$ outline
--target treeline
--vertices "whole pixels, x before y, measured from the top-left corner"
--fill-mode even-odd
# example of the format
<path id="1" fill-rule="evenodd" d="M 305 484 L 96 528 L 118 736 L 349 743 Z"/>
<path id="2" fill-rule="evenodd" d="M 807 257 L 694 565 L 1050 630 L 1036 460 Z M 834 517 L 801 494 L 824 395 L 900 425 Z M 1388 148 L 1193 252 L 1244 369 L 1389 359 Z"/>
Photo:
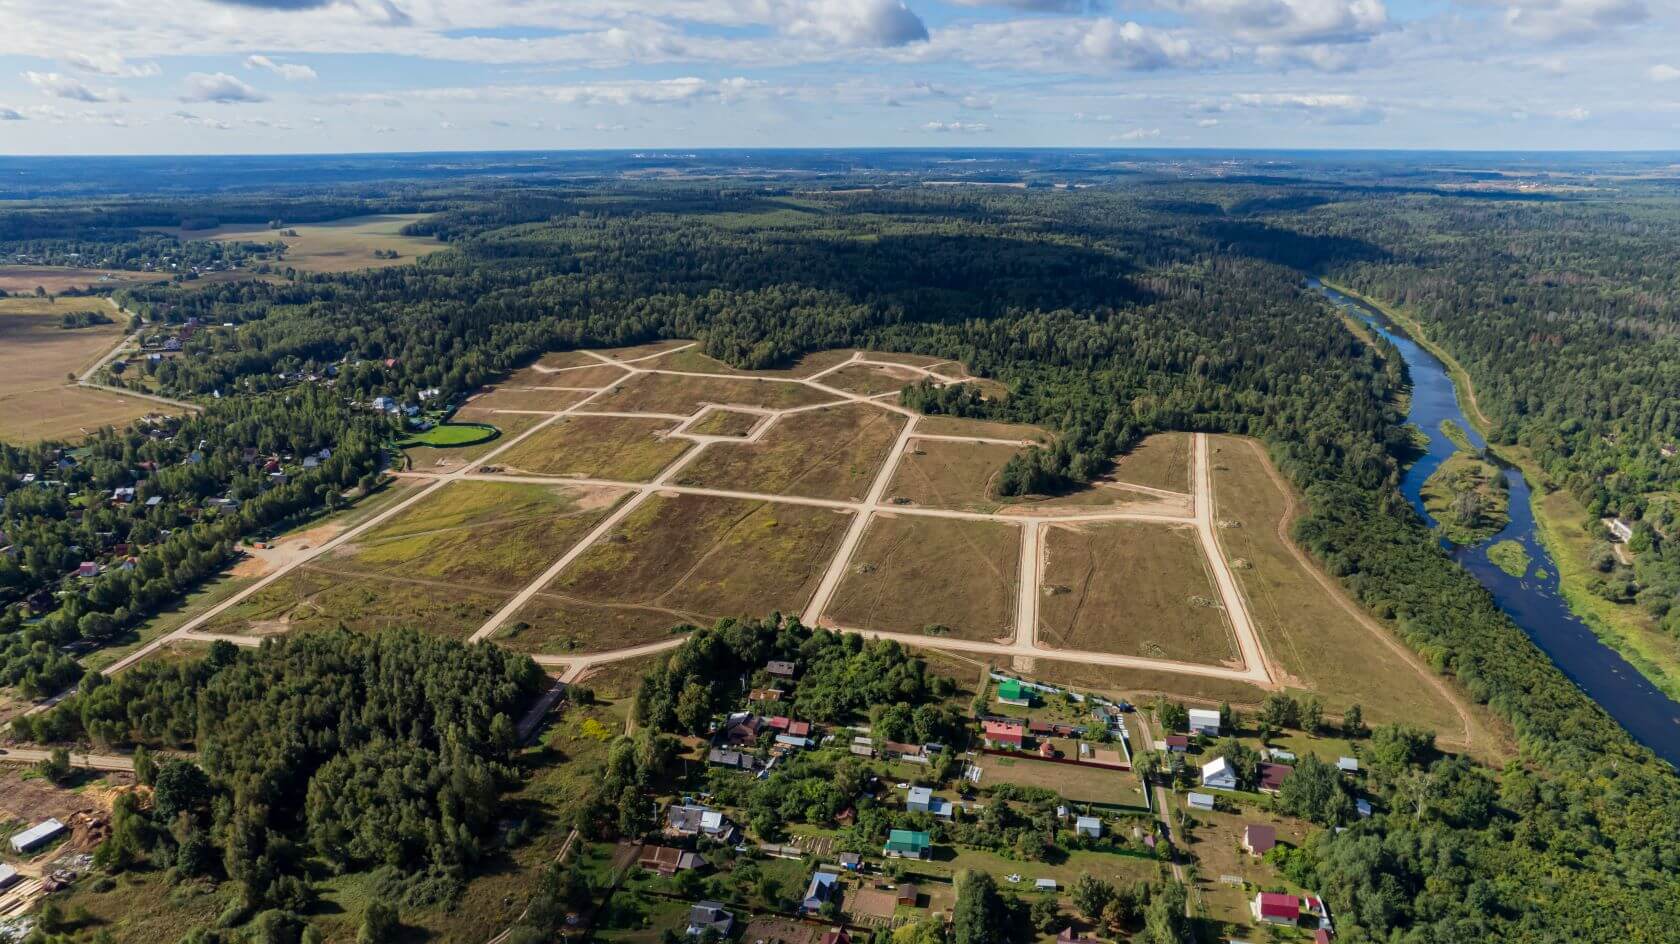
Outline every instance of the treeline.
<path id="1" fill-rule="evenodd" d="M 143 663 L 115 678 L 90 675 L 79 692 L 47 712 L 14 720 L 13 733 L 37 741 L 90 740 L 99 745 L 197 748 L 198 765 L 177 760 L 156 769 L 152 809 L 119 808 L 113 837 L 101 850 L 102 864 L 113 870 L 138 867 L 168 869 L 178 882 L 204 877 L 235 882 L 240 893 L 220 923 L 224 928 L 271 909 L 295 919 L 315 902 L 308 860 L 315 856 L 335 871 L 395 870 L 406 886 L 423 886 L 431 898 L 449 899 L 492 840 L 497 793 L 512 774 L 509 754 L 516 745 L 515 720 L 541 689 L 543 675 L 529 659 L 490 645 L 469 646 L 409 631 L 365 636 L 339 630 L 268 641 L 248 652 L 221 642 L 201 661 Z M 154 763 L 142 751 L 136 767 L 147 776 Z"/>

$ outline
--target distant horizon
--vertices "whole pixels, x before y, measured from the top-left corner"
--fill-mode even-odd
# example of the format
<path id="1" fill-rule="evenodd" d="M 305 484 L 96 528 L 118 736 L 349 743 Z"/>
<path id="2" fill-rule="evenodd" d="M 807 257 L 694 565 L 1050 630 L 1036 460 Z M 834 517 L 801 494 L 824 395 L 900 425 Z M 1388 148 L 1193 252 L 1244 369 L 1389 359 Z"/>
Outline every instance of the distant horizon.
<path id="1" fill-rule="evenodd" d="M 653 151 L 686 151 L 710 154 L 735 152 L 809 154 L 845 152 L 951 153 L 1096 152 L 1118 154 L 1155 154 L 1412 155 L 1441 154 L 1446 155 L 1645 156 L 1656 157 L 1671 156 L 1680 162 L 1680 146 L 1657 148 L 1575 148 L 1553 147 L 1507 148 L 1451 147 L 1362 147 L 1340 146 L 1308 147 L 1122 145 L 968 145 L 930 144 L 805 146 L 652 144 L 587 147 L 531 147 L 505 148 L 464 146 L 401 150 L 169 152 L 0 153 L 0 160 L 238 159 L 249 158 L 423 157 L 438 155 L 632 154 Z"/>

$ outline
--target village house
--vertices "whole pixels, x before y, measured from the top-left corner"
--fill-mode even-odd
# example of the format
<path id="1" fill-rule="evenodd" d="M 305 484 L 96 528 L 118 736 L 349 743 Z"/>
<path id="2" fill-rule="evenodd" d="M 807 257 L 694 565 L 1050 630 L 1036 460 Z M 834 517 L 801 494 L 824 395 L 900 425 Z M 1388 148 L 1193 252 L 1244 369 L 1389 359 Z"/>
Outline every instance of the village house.
<path id="1" fill-rule="evenodd" d="M 646 870 L 670 877 L 678 872 L 702 868 L 707 865 L 705 858 L 699 853 L 682 850 L 678 848 L 658 845 L 648 845 L 643 848 L 638 860 L 638 866 Z"/>
<path id="2" fill-rule="evenodd" d="M 669 835 L 684 837 L 702 836 L 724 843 L 732 842 L 736 835 L 736 827 L 721 812 L 697 805 L 674 805 L 668 809 L 665 832 Z"/>
<path id="3" fill-rule="evenodd" d="M 830 872 L 818 871 L 812 876 L 801 904 L 801 912 L 808 914 L 819 911 L 829 900 L 837 901 L 839 889 L 839 875 Z"/>
<path id="4" fill-rule="evenodd" d="M 710 931 L 721 938 L 727 938 L 733 927 L 733 916 L 717 901 L 701 901 L 691 908 L 686 931 L 688 936 L 698 938 Z"/>
<path id="5" fill-rule="evenodd" d="M 708 764 L 751 772 L 756 771 L 760 765 L 757 757 L 751 754 L 731 749 L 714 748 L 709 751 L 707 759 Z"/>
<path id="6" fill-rule="evenodd" d="M 919 831 L 892 829 L 883 850 L 883 855 L 892 858 L 905 858 L 928 859 L 931 851 L 931 843 L 928 833 Z"/>
<path id="7" fill-rule="evenodd" d="M 1024 725 L 1017 721 L 993 721 L 989 720 L 982 723 L 984 741 L 988 747 L 999 748 L 1021 749 L 1024 745 L 1025 733 Z"/>
<path id="8" fill-rule="evenodd" d="M 876 753 L 872 740 L 865 736 L 854 736 L 849 749 L 851 754 L 867 758 L 873 758 Z"/>
<path id="9" fill-rule="evenodd" d="M 1200 734 L 1217 737 L 1221 729 L 1220 713 L 1216 710 L 1193 708 L 1188 710 L 1188 727 L 1191 733 Z"/>
<path id="10" fill-rule="evenodd" d="M 1262 856 L 1276 845 L 1276 834 L 1274 826 L 1262 824 L 1246 824 L 1244 830 L 1242 844 L 1244 850 L 1252 856 Z"/>
<path id="11" fill-rule="evenodd" d="M 1256 921 L 1272 924 L 1292 926 L 1298 924 L 1300 913 L 1300 900 L 1296 895 L 1266 892 L 1259 892 L 1251 903 L 1251 912 Z"/>
<path id="12" fill-rule="evenodd" d="M 782 679 L 791 679 L 795 673 L 795 666 L 793 662 L 782 660 L 770 660 L 765 665 L 765 672 L 774 677 Z"/>
<path id="13" fill-rule="evenodd" d="M 882 744 L 882 755 L 888 758 L 896 758 L 915 763 L 925 764 L 929 762 L 928 751 L 921 745 L 908 744 L 897 742 L 887 741 Z"/>
<path id="14" fill-rule="evenodd" d="M 1019 707 L 1030 707 L 1033 703 L 1034 695 L 1032 689 L 1016 679 L 1010 678 L 998 682 L 996 700 L 1001 703 Z"/>
<path id="15" fill-rule="evenodd" d="M 1202 786 L 1213 789 L 1228 790 L 1237 790 L 1238 783 L 1235 769 L 1226 758 L 1220 757 L 1201 766 L 1201 782 Z"/>
<path id="16" fill-rule="evenodd" d="M 1189 744 L 1189 740 L 1187 736 L 1183 735 L 1167 735 L 1162 742 L 1162 749 L 1168 752 L 1182 753 L 1187 752 Z"/>
<path id="17" fill-rule="evenodd" d="M 1258 764 L 1258 780 L 1257 789 L 1267 794 L 1276 794 L 1284 782 L 1293 771 L 1293 767 L 1285 764 L 1262 763 Z"/>
<path id="18" fill-rule="evenodd" d="M 933 794 L 929 787 L 911 787 L 908 792 L 906 800 L 906 810 L 912 812 L 923 812 L 941 818 L 948 819 L 953 816 L 953 808 L 948 801 Z"/>

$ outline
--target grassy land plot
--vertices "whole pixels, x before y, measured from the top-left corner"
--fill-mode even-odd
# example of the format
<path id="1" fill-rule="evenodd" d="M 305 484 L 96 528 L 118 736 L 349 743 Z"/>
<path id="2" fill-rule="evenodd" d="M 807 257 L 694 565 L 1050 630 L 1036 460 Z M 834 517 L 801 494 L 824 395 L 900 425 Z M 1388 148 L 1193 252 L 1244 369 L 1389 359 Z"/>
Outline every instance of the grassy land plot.
<path id="1" fill-rule="evenodd" d="M 1057 763 L 1023 757 L 1019 758 L 988 755 L 975 762 L 984 769 L 980 785 L 984 787 L 1004 783 L 1046 788 L 1055 791 L 1065 799 L 1074 802 L 1143 807 L 1144 801 L 1139 779 L 1133 772 Z M 1118 744 L 1111 748 L 1118 751 Z"/>
<path id="2" fill-rule="evenodd" d="M 68 375 L 77 374 L 96 363 L 123 336 L 126 320 L 103 298 L 67 298 L 55 300 L 21 297 L 0 299 L 0 440 L 20 443 L 51 439 L 77 439 L 105 425 L 122 426 L 147 413 L 174 412 L 171 408 L 139 397 L 69 386 Z M 65 317 L 102 317 L 109 321 L 77 328 L 62 327 Z"/>
<path id="3" fill-rule="evenodd" d="M 1010 459 L 1023 450 L 1012 446 L 990 443 L 913 439 L 906 450 L 885 493 L 886 499 L 893 502 L 936 508 L 994 513 L 1003 505 L 995 493 L 995 486 L 1001 471 Z"/>
<path id="4" fill-rule="evenodd" d="M 510 594 L 471 590 L 438 582 L 378 576 L 353 576 L 306 565 L 293 571 L 201 626 L 204 632 L 241 635 L 270 635 L 340 626 L 359 632 L 374 632 L 388 628 L 413 628 L 449 638 L 465 638 L 497 612 Z"/>
<path id="5" fill-rule="evenodd" d="M 502 386 L 543 387 L 601 388 L 628 376 L 630 370 L 590 359 L 588 364 L 570 367 L 549 372 L 534 366 L 515 371 L 503 382 Z"/>
<path id="6" fill-rule="evenodd" d="M 857 394 L 871 396 L 896 391 L 921 379 L 924 375 L 907 367 L 885 366 L 870 364 L 857 364 L 846 366 L 822 378 L 820 383 Z"/>
<path id="7" fill-rule="evenodd" d="M 370 574 L 446 582 L 473 589 L 514 591 L 524 587 L 609 513 L 625 493 L 617 489 L 471 481 L 452 482 L 360 538 L 333 551 L 320 566 L 358 575 Z"/>
<path id="8" fill-rule="evenodd" d="M 501 386 L 487 393 L 481 394 L 468 401 L 473 408 L 492 411 L 512 410 L 557 412 L 568 408 L 580 402 L 590 394 L 579 391 L 544 389 L 537 387 Z"/>
<path id="9" fill-rule="evenodd" d="M 680 484 L 844 500 L 862 500 L 906 421 L 901 415 L 853 403 L 779 417 L 756 443 L 712 445 L 677 476 Z"/>
<path id="10" fill-rule="evenodd" d="M 582 682 L 594 691 L 597 697 L 611 700 L 631 698 L 636 692 L 645 676 L 665 659 L 669 653 L 657 653 L 650 655 L 600 664 L 589 669 Z"/>
<path id="11" fill-rule="evenodd" d="M 1366 719 L 1377 723 L 1405 721 L 1438 730 L 1442 735 L 1462 735 L 1463 726 L 1454 704 L 1424 666 L 1392 649 L 1385 628 L 1363 625 L 1340 599 L 1328 577 L 1318 578 L 1298 559 L 1280 535 L 1293 500 L 1271 476 L 1269 465 L 1253 441 L 1220 435 L 1210 442 L 1216 518 L 1241 525 L 1219 529 L 1218 535 L 1246 597 L 1267 653 L 1305 687 L 1319 694 L 1334 715 L 1351 703 L 1361 703 Z"/>
<path id="12" fill-rule="evenodd" d="M 554 370 L 561 370 L 573 368 L 601 366 L 601 361 L 582 350 L 551 352 L 543 355 L 535 362 L 537 366 Z"/>
<path id="13" fill-rule="evenodd" d="M 650 373 L 633 377 L 590 403 L 588 411 L 642 412 L 687 415 L 695 413 L 705 404 L 727 405 L 731 404 L 772 409 L 799 407 L 834 401 L 834 396 L 797 383 L 757 378 L 734 378 Z"/>
<path id="14" fill-rule="evenodd" d="M 691 441 L 664 436 L 678 425 L 675 421 L 653 418 L 623 418 L 575 414 L 558 420 L 497 457 L 497 464 L 507 469 L 542 475 L 563 475 L 611 479 L 621 481 L 648 481 L 694 445 Z"/>
<path id="15" fill-rule="evenodd" d="M 760 423 L 766 421 L 766 416 L 759 414 L 719 409 L 710 411 L 685 431 L 697 435 L 740 437 L 748 437 Z"/>
<path id="16" fill-rule="evenodd" d="M 527 609 L 518 614 L 503 637 L 510 646 L 540 652 L 598 649 L 654 640 L 682 621 L 708 625 L 719 618 L 776 611 L 796 613 L 808 602 L 851 519 L 848 514 L 827 509 L 689 495 L 659 496 L 651 499 L 561 573 Z"/>
<path id="17" fill-rule="evenodd" d="M 863 355 L 864 359 L 920 367 L 925 369 L 947 362 L 947 358 L 916 354 L 873 351 L 864 351 Z"/>
<path id="18" fill-rule="evenodd" d="M 1300 892 L 1309 891 L 1292 886 L 1271 864 L 1246 852 L 1240 847 L 1244 829 L 1249 824 L 1272 825 L 1280 844 L 1299 846 L 1310 830 L 1302 823 L 1258 810 L 1248 809 L 1241 812 L 1189 811 L 1194 824 L 1189 831 L 1188 852 L 1196 861 L 1196 892 L 1206 904 L 1208 916 L 1216 920 L 1245 925 L 1253 923 L 1247 905 L 1260 889 L 1274 890 L 1281 886 Z M 1221 881 L 1224 876 L 1240 877 L 1246 884 L 1240 885 Z"/>
<path id="19" fill-rule="evenodd" d="M 1236 681 L 1154 670 L 1133 669 L 1036 658 L 1030 668 L 1021 668 L 1033 680 L 1136 701 L 1151 698 L 1158 693 L 1215 704 L 1227 700 L 1234 705 L 1257 706 L 1266 693 L 1256 686 Z"/>
<path id="20" fill-rule="evenodd" d="M 9 294 L 32 293 L 38 288 L 55 295 L 71 288 L 79 289 L 91 287 L 119 287 L 166 280 L 169 276 L 165 273 L 137 272 L 119 270 L 45 266 L 0 265 L 0 290 Z"/>
<path id="21" fill-rule="evenodd" d="M 1118 458 L 1109 476 L 1114 480 L 1179 492 L 1189 492 L 1191 488 L 1190 475 L 1190 448 L 1192 437 L 1187 433 L 1165 433 L 1147 437 L 1128 453 Z"/>
<path id="22" fill-rule="evenodd" d="M 947 436 L 969 436 L 987 438 L 1010 439 L 1049 444 L 1053 437 L 1049 431 L 1037 426 L 996 422 L 941 415 L 924 415 L 918 419 L 916 429 L 918 433 Z"/>
<path id="23" fill-rule="evenodd" d="M 1021 538 L 1019 528 L 1006 524 L 955 519 L 877 515 L 870 523 L 825 616 L 845 627 L 920 634 L 932 627 L 944 627 L 939 633 L 966 639 L 988 640 L 1012 635 Z"/>
<path id="24" fill-rule="evenodd" d="M 1053 878 L 1064 889 L 1070 888 L 1081 874 L 1088 873 L 1118 885 L 1128 885 L 1137 881 L 1158 882 L 1166 866 L 1139 846 L 1137 854 L 1125 854 L 1088 850 L 1072 850 L 1060 861 L 1053 863 L 1020 860 L 985 850 L 936 845 L 931 861 L 900 860 L 907 881 L 916 881 L 918 876 L 929 876 L 946 880 L 965 870 L 977 869 L 999 877 L 1001 886 L 1010 888 L 1001 877 L 1019 873 L 1023 878 L 1021 886 L 1013 889 L 1031 894 L 1032 882 L 1040 878 Z"/>
<path id="25" fill-rule="evenodd" d="M 446 248 L 446 244 L 430 237 L 405 236 L 400 232 L 404 226 L 424 218 L 424 214 L 384 214 L 354 217 L 322 223 L 298 224 L 272 229 L 265 223 L 231 224 L 205 230 L 163 230 L 181 240 L 212 239 L 230 241 L 266 243 L 279 242 L 287 246 L 281 264 L 306 272 L 340 272 L 406 264 L 418 257 Z M 394 257 L 381 258 L 375 253 L 395 253 Z"/>
<path id="26" fill-rule="evenodd" d="M 1132 522 L 1050 526 L 1046 531 L 1039 632 L 1041 641 L 1050 646 L 1215 664 L 1237 659 L 1234 639 L 1193 528 Z"/>
<path id="27" fill-rule="evenodd" d="M 483 424 L 493 426 L 502 431 L 500 436 L 468 446 L 450 446 L 442 447 L 423 445 L 405 447 L 403 451 L 409 462 L 409 470 L 423 472 L 450 472 L 504 446 L 508 441 L 535 426 L 547 418 L 536 414 L 499 414 L 471 407 L 467 407 L 457 411 L 451 422 L 462 424 Z"/>
<path id="28" fill-rule="evenodd" d="M 616 361 L 626 361 L 655 356 L 659 354 L 692 345 L 692 340 L 672 339 L 631 346 L 599 350 L 595 352 Z M 661 364 L 650 364 L 646 366 L 664 366 Z"/>
<path id="29" fill-rule="evenodd" d="M 705 354 L 697 347 L 682 350 L 660 358 L 648 365 L 661 369 L 715 374 L 731 376 L 748 376 L 749 372 L 731 366 Z"/>

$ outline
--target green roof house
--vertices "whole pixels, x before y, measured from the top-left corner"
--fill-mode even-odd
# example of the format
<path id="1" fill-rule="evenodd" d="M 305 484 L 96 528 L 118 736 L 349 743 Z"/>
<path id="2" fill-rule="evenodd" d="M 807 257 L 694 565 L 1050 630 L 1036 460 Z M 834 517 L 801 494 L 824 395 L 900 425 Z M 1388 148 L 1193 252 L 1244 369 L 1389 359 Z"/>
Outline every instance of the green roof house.
<path id="1" fill-rule="evenodd" d="M 1015 679 L 1006 679 L 998 683 L 997 690 L 997 700 L 1002 703 L 1022 707 L 1030 707 L 1033 700 L 1032 690 Z"/>
<path id="2" fill-rule="evenodd" d="M 894 829 L 890 833 L 882 854 L 888 857 L 926 859 L 930 856 L 931 845 L 929 835 L 925 832 Z"/>

